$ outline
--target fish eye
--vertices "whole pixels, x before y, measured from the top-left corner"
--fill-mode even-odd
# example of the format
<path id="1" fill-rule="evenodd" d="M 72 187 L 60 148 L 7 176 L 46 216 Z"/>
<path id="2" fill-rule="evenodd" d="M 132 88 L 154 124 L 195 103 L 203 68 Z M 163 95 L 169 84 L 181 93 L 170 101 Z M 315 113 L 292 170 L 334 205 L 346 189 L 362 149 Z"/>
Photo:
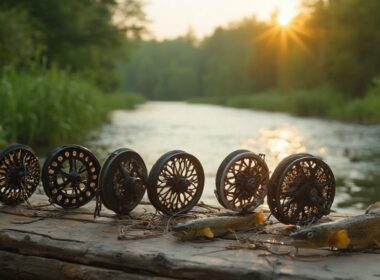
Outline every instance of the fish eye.
<path id="1" fill-rule="evenodd" d="M 308 232 L 307 235 L 308 238 L 313 238 L 314 237 L 314 233 L 312 232 Z"/>

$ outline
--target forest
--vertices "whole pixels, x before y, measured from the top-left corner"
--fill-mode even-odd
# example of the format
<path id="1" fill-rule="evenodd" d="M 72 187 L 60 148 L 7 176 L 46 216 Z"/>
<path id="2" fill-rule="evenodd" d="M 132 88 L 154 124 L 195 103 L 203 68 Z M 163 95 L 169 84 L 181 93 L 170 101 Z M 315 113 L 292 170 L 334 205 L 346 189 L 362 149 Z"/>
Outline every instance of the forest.
<path id="1" fill-rule="evenodd" d="M 303 2 L 303 9 L 292 21 L 289 25 L 281 26 L 277 20 L 278 14 L 274 13 L 270 22 L 261 21 L 254 17 L 246 18 L 225 27 L 219 27 L 210 36 L 198 40 L 191 30 L 183 36 L 173 40 L 155 41 L 157 40 L 142 41 L 139 48 L 122 70 L 123 88 L 141 93 L 149 99 L 158 100 L 183 100 L 273 111 L 283 111 L 302 116 L 317 116 L 366 123 L 376 123 L 380 121 L 380 25 L 380 18 L 377 14 L 380 9 L 380 1 L 374 0 L 309 0 Z"/>

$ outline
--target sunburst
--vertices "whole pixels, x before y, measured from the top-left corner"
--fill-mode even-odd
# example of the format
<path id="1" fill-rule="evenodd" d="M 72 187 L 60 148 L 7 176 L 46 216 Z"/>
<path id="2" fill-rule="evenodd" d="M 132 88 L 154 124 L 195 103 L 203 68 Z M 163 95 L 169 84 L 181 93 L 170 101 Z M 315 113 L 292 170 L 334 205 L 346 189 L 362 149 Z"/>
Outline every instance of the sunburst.
<path id="1" fill-rule="evenodd" d="M 312 32 L 305 27 L 303 23 L 297 22 L 291 14 L 279 13 L 275 19 L 272 25 L 265 30 L 262 34 L 257 37 L 257 41 L 262 41 L 269 45 L 276 45 L 279 49 L 281 55 L 286 55 L 290 41 L 295 43 L 298 47 L 308 54 L 312 56 L 312 52 L 305 43 L 304 38 L 308 37 L 312 37 Z"/>

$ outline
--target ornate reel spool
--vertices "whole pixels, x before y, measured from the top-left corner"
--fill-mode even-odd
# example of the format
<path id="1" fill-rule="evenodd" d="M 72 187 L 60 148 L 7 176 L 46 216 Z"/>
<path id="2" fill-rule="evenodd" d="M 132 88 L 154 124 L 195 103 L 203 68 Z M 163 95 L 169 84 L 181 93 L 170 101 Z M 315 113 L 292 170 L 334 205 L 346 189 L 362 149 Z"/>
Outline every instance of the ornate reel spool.
<path id="1" fill-rule="evenodd" d="M 185 213 L 191 210 L 197 203 L 202 195 L 204 184 L 204 172 L 201 164 L 197 158 L 192 155 L 180 150 L 176 150 L 163 154 L 153 166 L 148 177 L 148 188 L 147 190 L 149 199 L 154 207 L 158 210 L 168 215 L 172 215 L 178 213 Z"/>
<path id="2" fill-rule="evenodd" d="M 40 167 L 38 159 L 31 148 L 27 146 L 19 144 L 13 144 L 0 151 L 0 201 L 7 205 L 16 205 L 25 201 L 33 194 L 39 184 L 40 176 Z"/>
<path id="3" fill-rule="evenodd" d="M 287 224 L 307 225 L 315 222 L 323 216 L 329 214 L 335 195 L 335 181 L 334 176 L 329 166 L 320 159 L 309 154 L 302 153 L 289 156 L 280 162 L 270 179 L 268 195 L 268 203 L 272 214 L 281 222 Z"/>
<path id="4" fill-rule="evenodd" d="M 104 204 L 108 209 L 112 210 L 118 214 L 127 214 L 135 208 L 144 196 L 146 190 L 147 174 L 147 169 L 143 160 L 139 154 L 132 150 L 125 148 L 121 148 L 110 154 L 105 161 L 100 173 L 99 186 L 99 197 L 97 197 L 97 207 L 95 215 L 98 215 L 100 211 L 100 202 Z"/>
<path id="5" fill-rule="evenodd" d="M 269 180 L 269 171 L 263 157 L 247 150 L 236 150 L 228 155 L 219 166 L 216 177 L 216 187 L 215 194 L 220 204 L 226 208 L 235 211 L 251 211 L 258 207 L 263 201 L 267 193 L 267 188 Z"/>
<path id="6" fill-rule="evenodd" d="M 42 170 L 42 182 L 46 194 L 50 199 L 50 201 L 66 209 L 77 208 L 82 206 L 90 201 L 95 196 L 98 185 L 98 178 L 100 169 L 100 165 L 97 159 L 87 148 L 77 145 L 66 145 L 58 148 L 48 154 Z"/>

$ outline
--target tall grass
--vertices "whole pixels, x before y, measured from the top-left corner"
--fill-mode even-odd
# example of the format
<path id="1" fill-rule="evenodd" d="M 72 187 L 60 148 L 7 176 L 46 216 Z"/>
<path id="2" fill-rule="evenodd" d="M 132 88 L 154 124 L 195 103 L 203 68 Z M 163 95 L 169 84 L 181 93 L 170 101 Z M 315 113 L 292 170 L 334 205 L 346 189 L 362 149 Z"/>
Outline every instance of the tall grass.
<path id="1" fill-rule="evenodd" d="M 37 69 L 22 73 L 11 71 L 4 73 L 0 81 L 0 129 L 0 138 L 9 142 L 19 142 L 39 146 L 46 145 L 50 146 L 70 142 L 82 141 L 88 132 L 100 124 L 109 110 L 122 106 L 122 95 L 105 94 L 92 84 L 58 69 L 53 68 L 48 70 Z M 118 102 L 113 101 L 118 98 Z"/>

